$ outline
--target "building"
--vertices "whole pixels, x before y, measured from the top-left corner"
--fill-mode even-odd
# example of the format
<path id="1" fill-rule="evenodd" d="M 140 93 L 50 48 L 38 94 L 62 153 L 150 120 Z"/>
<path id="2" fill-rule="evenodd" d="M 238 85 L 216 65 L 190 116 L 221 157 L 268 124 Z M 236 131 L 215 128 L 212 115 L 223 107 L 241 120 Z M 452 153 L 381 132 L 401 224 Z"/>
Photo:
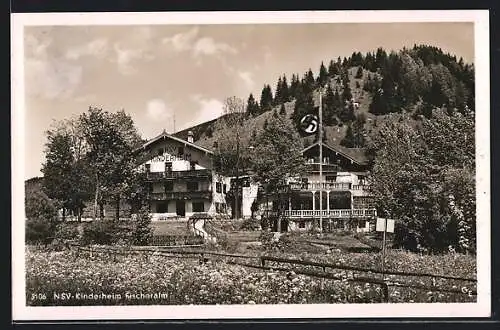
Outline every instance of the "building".
<path id="1" fill-rule="evenodd" d="M 188 132 L 187 140 L 168 134 L 165 131 L 156 137 L 146 142 L 140 149 L 145 152 L 145 157 L 138 169 L 146 174 L 146 182 L 149 191 L 148 199 L 153 220 L 165 220 L 171 218 L 180 218 L 189 217 L 196 213 L 231 215 L 231 209 L 232 201 L 227 201 L 227 195 L 235 179 L 221 175 L 213 169 L 213 152 L 194 143 L 192 132 Z M 250 207 L 256 195 L 254 186 L 241 184 L 239 210 L 243 217 L 251 217 Z"/>
<path id="2" fill-rule="evenodd" d="M 209 213 L 226 213 L 225 195 L 228 189 L 229 179 L 218 174 L 213 171 L 212 160 L 213 152 L 193 143 L 193 134 L 189 134 L 187 141 L 164 132 L 143 144 L 141 148 L 145 155 L 139 170 L 146 173 L 146 183 L 148 187 L 148 199 L 153 220 L 162 220 L 179 217 L 188 217 L 198 212 Z"/>
<path id="3" fill-rule="evenodd" d="M 306 163 L 307 172 L 300 178 L 288 178 L 286 189 L 281 193 L 259 203 L 265 204 L 264 209 L 281 210 L 281 220 L 275 222 L 275 230 L 288 231 L 309 231 L 316 222 L 316 229 L 321 227 L 326 231 L 345 229 L 360 231 L 370 231 L 376 217 L 373 199 L 369 192 L 368 172 L 371 166 L 365 156 L 363 150 L 348 149 L 323 143 L 322 177 L 319 172 L 319 143 L 316 142 L 302 150 Z M 141 149 L 145 155 L 138 170 L 145 172 L 146 182 L 149 191 L 148 199 L 153 220 L 163 220 L 189 217 L 196 213 L 206 213 L 233 216 L 234 200 L 229 193 L 236 180 L 216 172 L 213 165 L 214 152 L 195 143 L 192 132 L 188 132 L 186 140 L 165 132 L 144 143 Z M 258 186 L 252 182 L 251 177 L 246 173 L 239 176 L 239 213 L 244 219 L 253 216 L 252 206 L 258 195 Z M 265 215 L 261 204 L 260 215 Z M 320 225 L 320 214 L 323 218 Z"/>
<path id="4" fill-rule="evenodd" d="M 298 231 L 303 230 L 310 230 L 314 221 L 320 229 L 320 213 L 322 217 L 322 226 L 324 230 L 329 231 L 337 229 L 347 229 L 359 231 L 369 231 L 376 217 L 373 199 L 368 190 L 369 185 L 367 177 L 370 166 L 362 151 L 356 154 L 352 152 L 348 153 L 344 148 L 334 147 L 323 143 L 323 153 L 322 176 L 320 174 L 319 143 L 316 142 L 302 151 L 307 163 L 307 173 L 302 177 L 289 180 L 289 190 L 283 197 L 288 199 L 288 206 L 285 206 L 284 219 L 280 224 L 282 230 Z M 320 193 L 322 198 L 322 209 L 320 212 Z"/>

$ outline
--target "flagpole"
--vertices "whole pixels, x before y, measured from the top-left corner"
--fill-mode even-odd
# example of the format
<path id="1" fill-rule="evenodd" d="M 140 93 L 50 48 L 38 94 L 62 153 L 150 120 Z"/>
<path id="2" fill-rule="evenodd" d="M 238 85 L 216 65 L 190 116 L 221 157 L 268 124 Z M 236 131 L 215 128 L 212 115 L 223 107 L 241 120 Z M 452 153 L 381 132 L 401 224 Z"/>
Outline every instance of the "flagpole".
<path id="1" fill-rule="evenodd" d="M 320 220 L 319 218 L 320 224 L 320 232 L 323 232 L 323 219 L 322 212 L 323 208 L 322 201 L 323 179 L 322 163 L 323 159 L 322 144 L 323 135 L 322 116 L 322 86 L 320 86 L 319 91 L 319 154 L 320 162 L 319 166 L 320 186 L 319 194 Z"/>

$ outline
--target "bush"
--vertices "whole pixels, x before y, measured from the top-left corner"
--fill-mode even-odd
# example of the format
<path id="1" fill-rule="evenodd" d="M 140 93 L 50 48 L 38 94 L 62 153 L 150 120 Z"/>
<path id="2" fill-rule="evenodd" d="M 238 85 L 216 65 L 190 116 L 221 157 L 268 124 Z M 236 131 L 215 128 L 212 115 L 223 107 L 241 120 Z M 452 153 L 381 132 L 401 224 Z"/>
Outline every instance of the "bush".
<path id="1" fill-rule="evenodd" d="M 97 220 L 89 224 L 84 228 L 81 239 L 81 245 L 97 244 L 102 245 L 116 244 L 120 242 L 130 242 L 129 233 L 129 228 L 126 226 L 120 226 L 116 221 L 112 220 Z"/>
<path id="2" fill-rule="evenodd" d="M 151 239 L 153 235 L 153 229 L 151 225 L 151 216 L 146 205 L 143 205 L 134 220 L 134 225 L 132 235 L 132 243 L 135 245 L 147 245 Z"/>
<path id="3" fill-rule="evenodd" d="M 25 234 L 26 242 L 33 243 L 40 243 L 47 244 L 51 242 L 54 236 L 57 224 L 57 209 L 53 201 L 41 190 L 27 189 L 25 198 L 26 226 L 26 230 Z"/>
<path id="4" fill-rule="evenodd" d="M 67 223 L 61 222 L 57 227 L 56 233 L 55 234 L 55 238 L 61 240 L 65 241 L 68 240 L 75 240 L 79 239 L 80 235 L 78 228 L 78 224 L 72 223 Z"/>
<path id="5" fill-rule="evenodd" d="M 43 219 L 34 218 L 36 219 L 26 219 L 26 227 L 25 238 L 27 243 L 38 244 L 46 244 L 50 243 L 53 239 L 53 235 L 55 228 L 55 224 Z"/>
<path id="6" fill-rule="evenodd" d="M 241 225 L 240 230 L 252 230 L 252 231 L 261 229 L 261 221 L 257 219 L 249 218 L 248 219 L 244 219 L 243 223 Z"/>

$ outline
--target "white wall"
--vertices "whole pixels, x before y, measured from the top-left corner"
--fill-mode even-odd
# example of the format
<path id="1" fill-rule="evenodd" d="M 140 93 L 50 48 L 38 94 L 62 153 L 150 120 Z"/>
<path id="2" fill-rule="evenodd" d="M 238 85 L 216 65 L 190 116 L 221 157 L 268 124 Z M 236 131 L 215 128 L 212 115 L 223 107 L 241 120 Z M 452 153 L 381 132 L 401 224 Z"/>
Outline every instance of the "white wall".
<path id="1" fill-rule="evenodd" d="M 245 218 L 251 217 L 252 213 L 251 211 L 251 207 L 254 201 L 257 197 L 258 187 L 258 185 L 254 184 L 251 183 L 249 187 L 243 187 L 242 190 L 242 216 Z"/>
<path id="2" fill-rule="evenodd" d="M 165 171 L 165 162 L 172 162 L 172 171 L 181 171 L 190 170 L 190 161 L 196 161 L 199 163 L 195 167 L 195 169 L 211 169 L 211 156 L 200 150 L 188 145 L 185 145 L 180 142 L 168 139 L 158 141 L 147 147 L 150 153 L 150 159 L 143 164 L 150 164 L 151 168 L 151 172 L 161 172 Z M 178 157 L 178 147 L 182 146 L 184 149 L 184 153 L 182 157 Z M 158 149 L 163 149 L 163 153 L 158 156 Z"/>

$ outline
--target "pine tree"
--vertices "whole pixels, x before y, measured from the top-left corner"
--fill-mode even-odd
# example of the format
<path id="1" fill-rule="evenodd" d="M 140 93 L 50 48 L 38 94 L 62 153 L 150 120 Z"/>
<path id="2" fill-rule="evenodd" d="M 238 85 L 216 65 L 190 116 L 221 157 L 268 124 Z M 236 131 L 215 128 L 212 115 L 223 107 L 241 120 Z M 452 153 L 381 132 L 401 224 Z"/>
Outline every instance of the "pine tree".
<path id="1" fill-rule="evenodd" d="M 323 86 L 327 83 L 328 77 L 328 73 L 326 68 L 323 62 L 321 62 L 319 73 L 317 80 L 317 86 Z"/>
<path id="2" fill-rule="evenodd" d="M 282 93 L 282 102 L 286 102 L 290 101 L 290 93 L 288 84 L 287 79 L 285 74 L 283 75 L 281 91 Z"/>
<path id="3" fill-rule="evenodd" d="M 344 83 L 344 85 L 342 95 L 342 100 L 345 102 L 350 102 L 353 96 L 352 95 L 351 88 L 350 90 L 349 80 L 347 79 Z"/>
<path id="4" fill-rule="evenodd" d="M 261 113 L 266 112 L 272 109 L 273 97 L 272 91 L 270 85 L 265 85 L 262 90 L 260 102 L 260 111 Z"/>
<path id="5" fill-rule="evenodd" d="M 356 79 L 361 79 L 363 76 L 363 70 L 361 66 L 360 66 L 357 71 L 356 75 L 355 76 Z"/>
<path id="6" fill-rule="evenodd" d="M 335 102 L 335 95 L 330 85 L 328 85 L 325 96 L 324 101 L 325 106 L 324 107 L 324 114 L 323 116 L 325 125 L 331 126 L 336 124 L 337 109 Z"/>
<path id="7" fill-rule="evenodd" d="M 255 116 L 259 114 L 259 106 L 254 97 L 252 93 L 249 96 L 247 103 L 246 111 L 248 115 L 253 116 Z"/>
<path id="8" fill-rule="evenodd" d="M 328 75 L 332 78 L 336 75 L 338 74 L 338 70 L 336 65 L 333 60 L 330 60 L 328 70 Z"/>
<path id="9" fill-rule="evenodd" d="M 281 76 L 280 76 L 277 82 L 274 99 L 273 100 L 273 105 L 275 106 L 284 102 L 283 99 L 283 84 Z"/>
<path id="10" fill-rule="evenodd" d="M 284 116 L 285 114 L 286 116 L 286 111 L 284 103 L 282 103 L 280 109 L 279 114 Z"/>
<path id="11" fill-rule="evenodd" d="M 296 93 L 297 89 L 300 84 L 300 82 L 298 76 L 299 75 L 293 74 L 292 75 L 289 91 L 289 94 L 290 98 L 296 98 Z"/>
<path id="12" fill-rule="evenodd" d="M 341 111 L 340 110 L 339 118 L 341 122 L 346 123 L 353 121 L 355 119 L 354 108 L 351 102 L 349 105 L 343 107 Z"/>
<path id="13" fill-rule="evenodd" d="M 355 144 L 355 139 L 353 131 L 352 126 L 350 123 L 347 128 L 346 134 L 344 138 L 341 140 L 340 144 L 345 147 L 349 148 L 353 148 Z"/>
<path id="14" fill-rule="evenodd" d="M 305 74 L 303 80 L 302 78 L 302 82 L 303 90 L 306 95 L 309 94 L 315 89 L 316 85 L 315 78 L 310 68 L 306 74 Z"/>

